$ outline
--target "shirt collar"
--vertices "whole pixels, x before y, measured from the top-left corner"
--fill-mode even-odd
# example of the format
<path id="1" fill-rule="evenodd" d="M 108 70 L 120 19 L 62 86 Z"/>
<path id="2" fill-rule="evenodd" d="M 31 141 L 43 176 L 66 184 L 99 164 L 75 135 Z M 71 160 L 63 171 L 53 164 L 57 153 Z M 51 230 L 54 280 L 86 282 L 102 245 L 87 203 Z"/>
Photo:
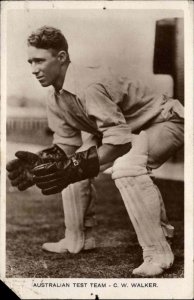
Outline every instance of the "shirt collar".
<path id="1" fill-rule="evenodd" d="M 75 95 L 76 95 L 76 78 L 75 69 L 72 63 L 71 62 L 68 66 L 65 77 L 64 82 L 62 88 L 59 92 L 61 94 L 63 91 L 64 90 L 69 92 Z"/>

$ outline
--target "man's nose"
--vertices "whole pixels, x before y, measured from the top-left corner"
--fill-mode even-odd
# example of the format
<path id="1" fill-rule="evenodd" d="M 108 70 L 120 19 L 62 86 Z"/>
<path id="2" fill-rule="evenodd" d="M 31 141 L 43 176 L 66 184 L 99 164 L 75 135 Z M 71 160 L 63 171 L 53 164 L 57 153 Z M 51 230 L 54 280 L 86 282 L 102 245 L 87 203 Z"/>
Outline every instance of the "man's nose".
<path id="1" fill-rule="evenodd" d="M 32 66 L 32 73 L 33 75 L 37 75 L 39 72 L 40 71 L 38 66 L 37 65 L 37 64 L 32 63 L 31 68 Z"/>

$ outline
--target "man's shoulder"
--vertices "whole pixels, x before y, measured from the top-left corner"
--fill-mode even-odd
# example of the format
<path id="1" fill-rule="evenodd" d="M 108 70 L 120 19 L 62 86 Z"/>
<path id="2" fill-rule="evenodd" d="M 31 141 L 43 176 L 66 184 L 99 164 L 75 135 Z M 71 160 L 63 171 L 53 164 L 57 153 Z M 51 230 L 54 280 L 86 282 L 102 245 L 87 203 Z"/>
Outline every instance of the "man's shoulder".
<path id="1" fill-rule="evenodd" d="M 111 75 L 107 67 L 100 64 L 89 64 L 81 65 L 75 64 L 73 65 L 75 72 L 77 81 L 79 81 L 81 85 L 81 86 L 86 87 L 93 83 L 102 83 L 105 79 Z"/>
<path id="2" fill-rule="evenodd" d="M 98 64 L 94 65 L 75 65 L 76 75 L 77 86 L 78 92 L 78 96 L 83 95 L 84 91 L 95 87 L 95 85 L 99 85 L 104 86 L 105 89 L 111 93 L 111 90 L 115 95 L 115 90 L 120 93 L 122 94 L 123 93 L 123 89 L 126 87 L 126 83 L 129 83 L 130 81 L 129 77 L 124 74 L 119 69 L 119 71 L 115 69 L 108 65 L 102 64 L 104 65 Z"/>

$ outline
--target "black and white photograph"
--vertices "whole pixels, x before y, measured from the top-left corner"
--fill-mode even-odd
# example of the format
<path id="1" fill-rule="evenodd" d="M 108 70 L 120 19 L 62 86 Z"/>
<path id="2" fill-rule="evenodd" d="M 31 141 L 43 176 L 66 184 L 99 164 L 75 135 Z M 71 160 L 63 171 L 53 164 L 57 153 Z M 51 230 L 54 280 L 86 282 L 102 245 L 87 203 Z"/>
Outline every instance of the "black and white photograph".
<path id="1" fill-rule="evenodd" d="M 5 1 L 2 6 L 2 41 L 1 164 L 1 279 L 22 299 L 193 299 L 193 119 L 192 36 L 191 1 L 31 1 Z"/>

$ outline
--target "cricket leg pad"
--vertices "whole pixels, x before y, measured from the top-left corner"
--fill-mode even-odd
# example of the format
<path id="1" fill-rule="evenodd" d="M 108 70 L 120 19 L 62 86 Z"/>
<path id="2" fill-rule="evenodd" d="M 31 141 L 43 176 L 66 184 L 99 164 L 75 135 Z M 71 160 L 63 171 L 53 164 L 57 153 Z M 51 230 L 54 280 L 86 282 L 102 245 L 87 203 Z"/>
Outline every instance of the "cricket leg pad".
<path id="1" fill-rule="evenodd" d="M 86 247 L 86 244 L 88 245 L 87 248 L 92 248 L 91 244 L 94 245 L 94 238 L 87 238 L 87 243 L 86 240 L 87 227 L 88 229 L 94 226 L 94 216 L 93 207 L 91 203 L 94 199 L 93 191 L 92 187 L 91 180 L 88 179 L 69 185 L 62 193 L 63 206 L 64 210 L 64 218 L 66 230 L 65 231 L 65 237 L 67 249 L 70 253 L 77 253 Z M 92 233 L 94 231 L 90 230 Z"/>
<path id="2" fill-rule="evenodd" d="M 115 179 L 115 182 L 121 194 L 128 213 L 137 235 L 138 240 L 143 250 L 144 263 L 141 266 L 133 271 L 134 276 L 135 275 L 146 277 L 155 276 L 163 273 L 164 270 L 170 268 L 173 263 L 174 257 L 169 244 L 168 244 L 161 226 L 160 213 L 161 213 L 160 206 L 160 201 L 156 190 L 153 185 L 153 183 L 149 176 L 144 174 L 145 175 L 126 177 Z"/>

